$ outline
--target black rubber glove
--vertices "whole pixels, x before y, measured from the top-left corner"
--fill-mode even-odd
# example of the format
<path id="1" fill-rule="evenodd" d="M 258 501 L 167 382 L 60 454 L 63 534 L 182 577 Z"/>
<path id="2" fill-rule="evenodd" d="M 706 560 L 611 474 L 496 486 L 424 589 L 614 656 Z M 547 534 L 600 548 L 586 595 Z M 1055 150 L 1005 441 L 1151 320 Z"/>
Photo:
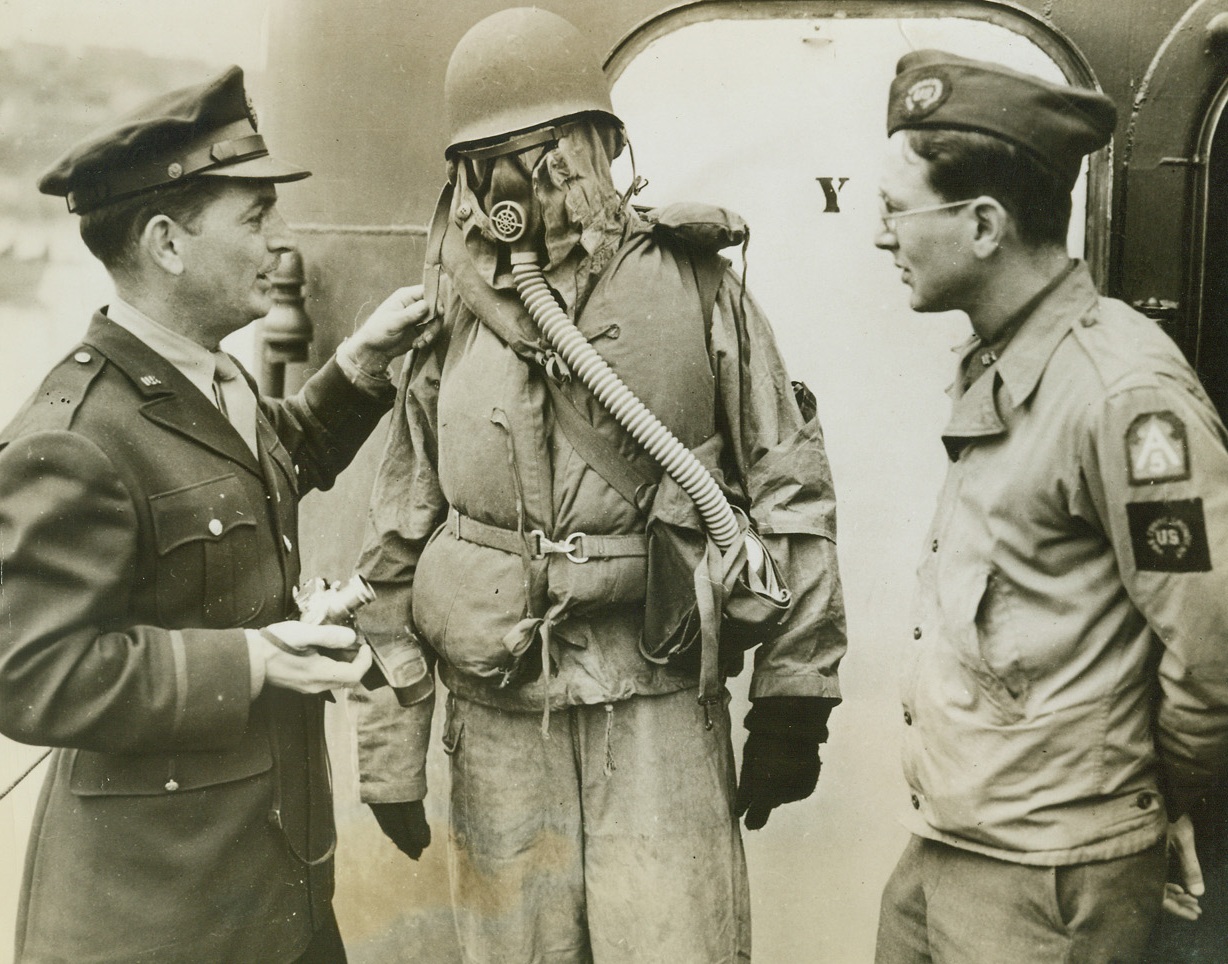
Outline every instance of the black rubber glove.
<path id="1" fill-rule="evenodd" d="M 736 817 L 744 816 L 747 830 L 759 829 L 765 825 L 772 809 L 783 804 L 804 799 L 814 791 L 820 771 L 818 747 L 827 737 L 827 719 L 836 700 L 822 697 L 764 697 L 755 701 L 744 722 L 749 734 L 743 750 L 742 770 L 735 802 Z"/>
<path id="2" fill-rule="evenodd" d="M 431 832 L 425 816 L 424 804 L 421 800 L 397 803 L 373 803 L 369 805 L 382 831 L 402 852 L 414 860 L 418 860 L 422 853 L 431 841 Z"/>

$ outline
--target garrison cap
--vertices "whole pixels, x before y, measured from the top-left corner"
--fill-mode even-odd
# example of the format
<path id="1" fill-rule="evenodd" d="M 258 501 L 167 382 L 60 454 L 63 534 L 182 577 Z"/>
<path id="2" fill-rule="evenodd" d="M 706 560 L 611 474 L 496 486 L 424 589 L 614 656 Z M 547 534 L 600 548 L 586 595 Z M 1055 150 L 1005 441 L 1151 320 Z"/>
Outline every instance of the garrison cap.
<path id="1" fill-rule="evenodd" d="M 242 69 L 234 65 L 214 79 L 162 95 L 94 133 L 72 148 L 38 181 L 41 193 L 65 197 L 70 211 L 83 215 L 113 202 L 194 176 L 221 176 L 282 182 L 306 178 L 311 172 L 270 157 L 245 88 Z"/>
<path id="2" fill-rule="evenodd" d="M 1110 99 L 1097 91 L 1052 83 L 990 62 L 973 60 L 939 50 L 917 50 L 902 56 L 890 89 L 887 124 L 888 136 L 902 129 L 964 129 L 997 136 L 1027 150 L 1068 187 L 1074 186 L 1083 156 L 1106 145 L 1116 125 L 1116 108 Z"/>

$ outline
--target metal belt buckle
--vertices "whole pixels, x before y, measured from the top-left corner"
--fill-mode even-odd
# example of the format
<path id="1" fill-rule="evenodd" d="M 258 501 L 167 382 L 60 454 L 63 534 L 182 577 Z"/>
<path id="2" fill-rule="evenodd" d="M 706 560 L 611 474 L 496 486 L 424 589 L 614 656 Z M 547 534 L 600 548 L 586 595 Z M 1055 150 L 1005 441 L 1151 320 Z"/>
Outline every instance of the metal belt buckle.
<path id="1" fill-rule="evenodd" d="M 589 561 L 589 557 L 583 553 L 582 547 L 578 544 L 578 540 L 582 540 L 586 535 L 581 532 L 576 532 L 569 535 L 562 541 L 554 541 L 547 537 L 541 529 L 534 529 L 529 532 L 532 559 L 540 559 L 549 554 L 564 554 L 571 562 L 582 563 Z"/>
<path id="2" fill-rule="evenodd" d="M 582 544 L 578 541 L 585 539 L 585 534 L 582 532 L 573 532 L 565 539 L 563 544 L 567 546 L 566 557 L 574 563 L 584 563 L 589 561 L 589 556 L 583 552 Z"/>

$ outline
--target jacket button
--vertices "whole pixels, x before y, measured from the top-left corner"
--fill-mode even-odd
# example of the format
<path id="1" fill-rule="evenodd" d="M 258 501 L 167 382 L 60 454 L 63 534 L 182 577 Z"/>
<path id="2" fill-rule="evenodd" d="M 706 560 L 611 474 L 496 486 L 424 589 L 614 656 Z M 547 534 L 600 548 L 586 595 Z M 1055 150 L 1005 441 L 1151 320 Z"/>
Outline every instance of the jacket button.
<path id="1" fill-rule="evenodd" d="M 1136 804 L 1139 809 L 1147 810 L 1153 802 L 1153 793 L 1146 791 L 1138 793 L 1136 800 Z"/>
<path id="2" fill-rule="evenodd" d="M 468 219 L 472 213 L 471 207 L 467 204 L 461 204 L 457 209 L 457 214 L 460 219 Z"/>
<path id="3" fill-rule="evenodd" d="M 913 637 L 916 641 L 922 638 L 922 630 L 919 626 L 914 628 L 913 633 Z"/>
<path id="4" fill-rule="evenodd" d="M 92 356 L 87 351 L 79 351 L 73 356 L 75 361 L 82 364 L 88 363 L 92 360 Z"/>
<path id="5" fill-rule="evenodd" d="M 908 710 L 904 710 L 904 721 L 906 725 L 911 726 L 912 724 L 912 718 L 911 714 Z"/>
<path id="6" fill-rule="evenodd" d="M 917 795 L 914 793 L 910 797 L 913 808 L 919 810 L 920 808 L 920 801 Z"/>
<path id="7" fill-rule="evenodd" d="M 177 781 L 172 778 L 167 781 L 164 788 L 168 792 L 174 792 L 179 789 L 179 785 Z"/>
<path id="8" fill-rule="evenodd" d="M 219 519 L 215 518 L 209 521 L 208 525 L 208 529 L 211 534 L 215 536 L 220 536 L 224 528 L 222 523 Z"/>

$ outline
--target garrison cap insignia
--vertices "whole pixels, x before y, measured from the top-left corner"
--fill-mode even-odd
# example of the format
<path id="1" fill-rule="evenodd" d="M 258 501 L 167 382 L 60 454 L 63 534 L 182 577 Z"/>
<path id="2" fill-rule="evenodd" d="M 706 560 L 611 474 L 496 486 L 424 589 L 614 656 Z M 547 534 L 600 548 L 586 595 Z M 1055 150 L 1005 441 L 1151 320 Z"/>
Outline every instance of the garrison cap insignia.
<path id="1" fill-rule="evenodd" d="M 933 75 L 922 78 L 912 84 L 905 94 L 902 102 L 903 114 L 910 119 L 920 118 L 929 114 L 945 101 L 950 91 L 949 83 L 941 76 Z"/>
<path id="2" fill-rule="evenodd" d="M 1201 498 L 1182 500 L 1127 503 L 1126 507 L 1136 569 L 1143 571 L 1174 572 L 1206 572 L 1212 569 Z"/>
<path id="3" fill-rule="evenodd" d="M 1140 415 L 1131 422 L 1126 434 L 1127 459 L 1130 485 L 1144 485 L 1188 479 L 1190 475 L 1189 455 L 1185 427 L 1181 420 L 1169 410 Z"/>

